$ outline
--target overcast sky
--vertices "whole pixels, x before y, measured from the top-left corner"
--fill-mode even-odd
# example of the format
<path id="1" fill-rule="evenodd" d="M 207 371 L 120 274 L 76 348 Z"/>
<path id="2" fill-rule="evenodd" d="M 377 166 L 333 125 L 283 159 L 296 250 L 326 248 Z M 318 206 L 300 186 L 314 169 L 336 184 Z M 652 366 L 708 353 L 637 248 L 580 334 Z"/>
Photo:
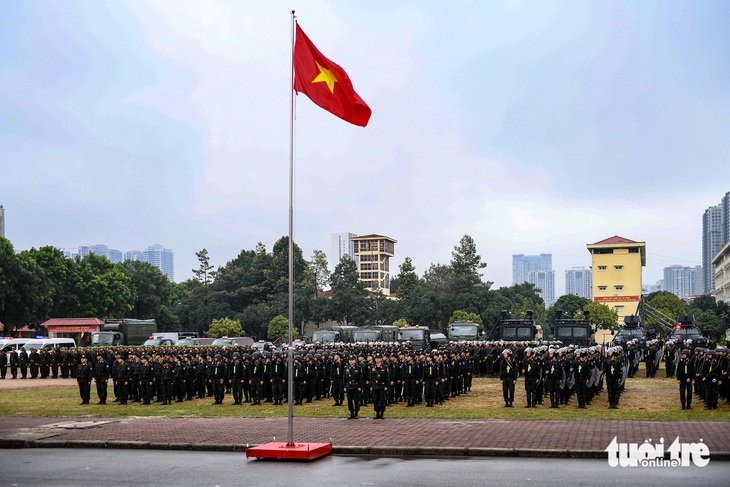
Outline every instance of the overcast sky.
<path id="1" fill-rule="evenodd" d="M 447 263 L 462 234 L 470 234 L 487 265 L 484 277 L 499 286 L 511 284 L 511 254 L 552 253 L 559 296 L 564 290 L 564 269 L 591 264 L 586 245 L 616 234 L 648 244 L 644 283 L 655 284 L 668 264 L 701 265 L 701 215 L 730 189 L 730 4 L 726 1 L 451 1 L 447 2 L 223 1 L 63 1 L 5 1 L 0 8 L 0 203 L 6 208 L 6 234 L 18 251 L 47 244 L 67 249 L 99 243 L 125 251 L 158 243 L 174 250 L 176 281 L 186 280 L 197 263 L 194 252 L 207 247 L 214 265 L 222 265 L 259 241 L 270 247 L 287 232 L 291 9 L 296 9 L 300 25 L 319 49 L 348 72 L 356 90 L 372 109 L 371 123 L 363 129 L 339 120 L 300 95 L 296 104 L 296 239 L 308 258 L 316 248 L 330 254 L 331 233 L 384 234 L 397 240 L 393 274 L 406 255 L 411 257 L 420 275 L 433 262 Z"/>

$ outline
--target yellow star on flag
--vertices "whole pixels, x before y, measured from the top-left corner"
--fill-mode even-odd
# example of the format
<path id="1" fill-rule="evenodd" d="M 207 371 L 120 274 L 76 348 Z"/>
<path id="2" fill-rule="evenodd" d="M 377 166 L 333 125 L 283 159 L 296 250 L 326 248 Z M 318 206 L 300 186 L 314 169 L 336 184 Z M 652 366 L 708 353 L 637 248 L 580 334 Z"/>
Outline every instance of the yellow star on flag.
<path id="1" fill-rule="evenodd" d="M 315 61 L 320 72 L 310 83 L 315 83 L 322 82 L 326 83 L 329 90 L 332 94 L 334 91 L 334 84 L 338 81 L 334 75 L 331 70 L 325 68 Z"/>

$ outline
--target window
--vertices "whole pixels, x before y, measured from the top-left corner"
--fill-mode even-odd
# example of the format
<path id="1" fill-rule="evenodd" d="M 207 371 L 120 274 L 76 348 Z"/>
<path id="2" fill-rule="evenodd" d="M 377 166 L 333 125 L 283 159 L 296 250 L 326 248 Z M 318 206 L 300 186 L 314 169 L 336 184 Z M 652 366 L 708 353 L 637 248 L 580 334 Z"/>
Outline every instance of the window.
<path id="1" fill-rule="evenodd" d="M 623 285 L 615 285 L 615 290 L 618 291 L 622 291 L 623 289 Z"/>
<path id="2" fill-rule="evenodd" d="M 607 290 L 607 286 L 598 286 L 598 290 L 601 291 L 605 291 Z"/>
<path id="3" fill-rule="evenodd" d="M 624 306 L 620 305 L 617 306 L 616 305 L 614 309 L 619 313 L 623 312 Z"/>
<path id="4" fill-rule="evenodd" d="M 622 271 L 623 269 L 623 265 L 615 265 L 614 268 L 615 271 Z"/>
<path id="5" fill-rule="evenodd" d="M 601 271 L 605 271 L 607 270 L 607 266 L 603 265 L 605 266 L 598 266 L 598 270 Z"/>

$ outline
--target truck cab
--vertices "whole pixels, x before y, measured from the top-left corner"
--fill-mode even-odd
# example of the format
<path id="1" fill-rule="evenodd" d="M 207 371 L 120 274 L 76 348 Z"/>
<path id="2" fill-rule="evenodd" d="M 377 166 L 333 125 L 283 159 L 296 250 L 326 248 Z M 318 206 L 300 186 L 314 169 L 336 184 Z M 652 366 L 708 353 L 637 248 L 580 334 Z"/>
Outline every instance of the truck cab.
<path id="1" fill-rule="evenodd" d="M 564 315 L 562 311 L 558 310 L 556 322 L 554 329 L 554 333 L 555 339 L 560 341 L 566 344 L 570 344 L 582 347 L 586 347 L 593 344 L 595 337 L 595 327 L 591 322 L 589 316 L 589 311 L 584 311 L 584 319 L 572 319 Z"/>
<path id="2" fill-rule="evenodd" d="M 471 321 L 456 321 L 447 326 L 447 335 L 448 341 L 474 341 L 479 339 L 480 327 L 478 324 Z"/>
<path id="3" fill-rule="evenodd" d="M 542 340 L 542 330 L 537 327 L 534 319 L 534 315 L 532 311 L 527 311 L 527 317 L 523 319 L 516 319 L 511 317 L 508 311 L 503 310 L 495 328 L 499 340 L 514 342 Z"/>
<path id="4" fill-rule="evenodd" d="M 625 349 L 627 342 L 635 339 L 638 341 L 639 345 L 642 350 L 646 348 L 647 335 L 646 330 L 642 327 L 643 321 L 640 316 L 634 315 L 631 315 L 624 317 L 624 325 L 620 327 L 613 340 L 612 344 L 615 346 L 620 346 Z"/>
<path id="5" fill-rule="evenodd" d="M 705 347 L 707 344 L 707 339 L 703 336 L 699 327 L 695 324 L 694 315 L 679 315 L 677 318 L 677 322 L 673 329 L 671 338 L 675 339 L 682 345 L 690 338 L 693 346 Z"/>
<path id="6" fill-rule="evenodd" d="M 430 330 L 426 327 L 421 327 L 418 325 L 412 327 L 407 326 L 400 329 L 398 333 L 397 341 L 400 343 L 404 343 L 409 342 L 411 346 L 414 350 L 427 350 L 431 345 Z"/>

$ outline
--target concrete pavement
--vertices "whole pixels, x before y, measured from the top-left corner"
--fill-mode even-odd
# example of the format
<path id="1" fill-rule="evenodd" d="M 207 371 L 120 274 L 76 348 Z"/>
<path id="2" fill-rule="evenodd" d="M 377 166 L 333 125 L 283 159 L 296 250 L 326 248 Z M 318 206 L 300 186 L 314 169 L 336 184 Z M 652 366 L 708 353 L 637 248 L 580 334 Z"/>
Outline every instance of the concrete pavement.
<path id="1" fill-rule="evenodd" d="M 619 442 L 657 442 L 663 437 L 667 446 L 678 436 L 682 442 L 703 442 L 709 447 L 712 460 L 730 460 L 730 421 L 641 421 L 619 420 L 538 420 L 397 418 L 348 420 L 344 418 L 302 418 L 294 421 L 294 442 L 332 442 L 335 454 L 365 454 L 385 456 L 523 456 L 569 458 L 606 458 L 605 449 L 615 436 Z M 287 418 L 201 418 L 129 417 L 123 418 L 83 417 L 7 417 L 0 417 L 0 448 L 36 448 L 63 447 L 165 449 L 223 451 L 244 451 L 248 445 L 252 446 L 273 441 L 287 441 Z"/>

